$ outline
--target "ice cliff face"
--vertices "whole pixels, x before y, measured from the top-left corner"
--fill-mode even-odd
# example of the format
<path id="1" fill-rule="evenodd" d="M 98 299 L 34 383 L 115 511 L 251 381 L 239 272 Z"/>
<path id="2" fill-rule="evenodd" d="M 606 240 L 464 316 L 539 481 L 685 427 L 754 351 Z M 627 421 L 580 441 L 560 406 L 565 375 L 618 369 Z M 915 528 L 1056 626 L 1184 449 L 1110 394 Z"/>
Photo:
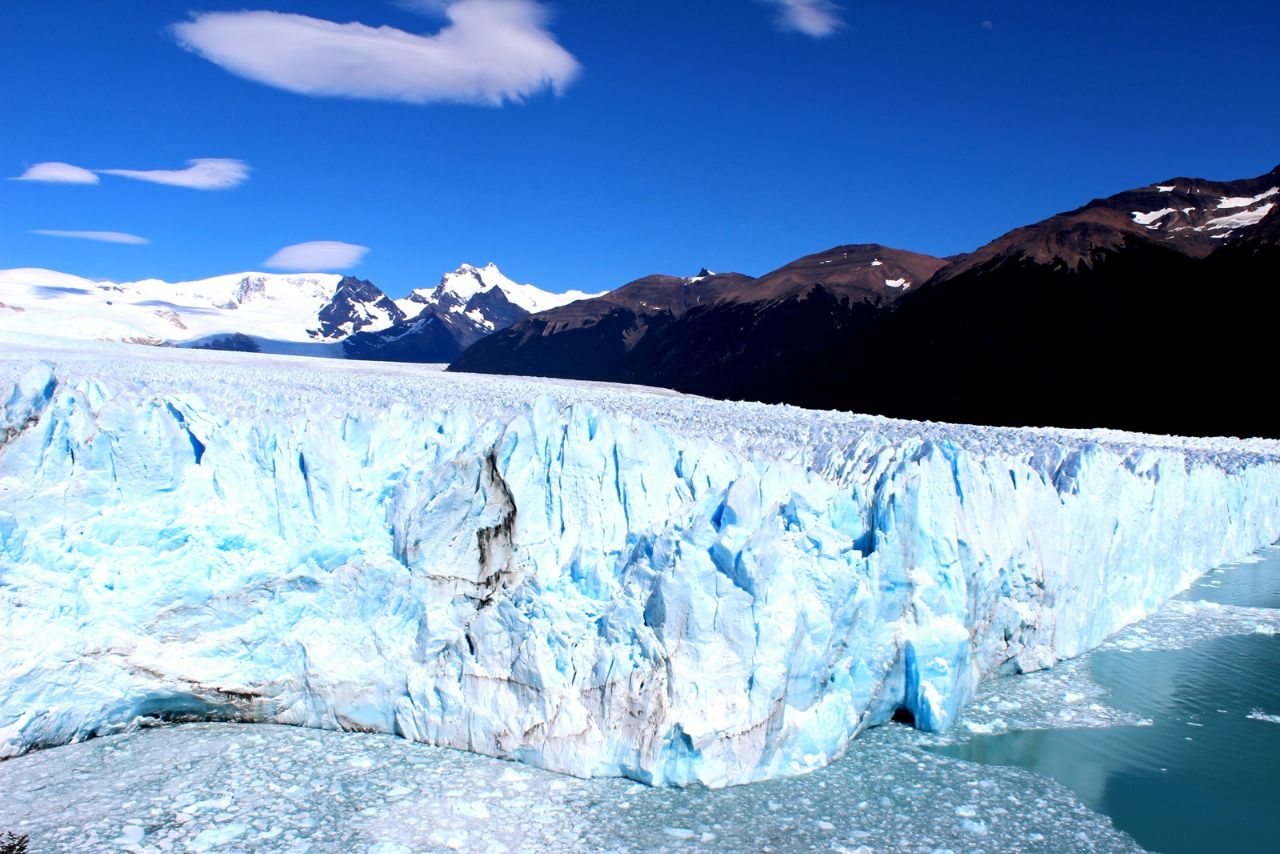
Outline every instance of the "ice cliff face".
<path id="1" fill-rule="evenodd" d="M 182 354 L 108 371 L 77 360 L 6 366 L 17 379 L 0 412 L 0 756 L 104 733 L 144 719 L 213 718 L 383 731 L 580 775 L 623 775 L 654 784 L 737 784 L 817 768 L 844 752 L 858 733 L 906 707 L 924 729 L 945 729 L 985 675 L 1043 667 L 1092 647 L 1119 626 L 1146 613 L 1202 571 L 1280 537 L 1280 447 L 1266 443 L 1158 441 L 1120 435 L 971 430 L 563 386 L 349 371 L 341 385 L 363 376 L 368 394 L 286 393 L 283 385 L 248 386 L 236 365 Z M 301 388 L 323 382 L 301 367 L 282 370 Z"/>

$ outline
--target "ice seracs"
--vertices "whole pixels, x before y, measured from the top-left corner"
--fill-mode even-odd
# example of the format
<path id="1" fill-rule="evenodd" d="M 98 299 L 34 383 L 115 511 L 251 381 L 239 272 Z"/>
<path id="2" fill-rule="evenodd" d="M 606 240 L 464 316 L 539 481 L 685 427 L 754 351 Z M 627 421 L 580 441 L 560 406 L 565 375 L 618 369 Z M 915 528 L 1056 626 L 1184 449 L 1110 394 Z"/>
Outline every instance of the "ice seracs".
<path id="1" fill-rule="evenodd" d="M 580 775 L 624 775 L 647 783 L 729 785 L 806 771 L 840 756 L 858 733 L 905 708 L 924 729 L 947 728 L 984 676 L 1044 667 L 1094 646 L 1116 628 L 1149 612 L 1201 572 L 1280 536 L 1280 444 L 934 425 L 535 380 L 444 374 L 349 363 L 322 373 L 297 360 L 166 350 L 43 349 L 9 338 L 0 352 L 0 378 L 10 387 L 0 419 L 0 755 L 124 728 L 137 720 L 200 717 L 383 731 Z"/>

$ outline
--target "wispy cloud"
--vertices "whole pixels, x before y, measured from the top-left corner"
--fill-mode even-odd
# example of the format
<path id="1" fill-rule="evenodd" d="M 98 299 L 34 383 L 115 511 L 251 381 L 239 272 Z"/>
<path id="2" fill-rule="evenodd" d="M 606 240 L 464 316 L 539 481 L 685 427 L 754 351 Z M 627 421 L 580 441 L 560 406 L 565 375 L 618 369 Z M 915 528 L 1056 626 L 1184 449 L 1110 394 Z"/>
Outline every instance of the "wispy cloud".
<path id="1" fill-rule="evenodd" d="M 119 244 L 144 245 L 150 243 L 147 239 L 133 234 L 109 231 L 84 231 L 52 230 L 40 229 L 29 232 L 38 235 L 65 238 L 69 238 Z"/>
<path id="2" fill-rule="evenodd" d="M 201 158 L 187 161 L 187 168 L 178 170 L 89 169 L 61 162 L 48 162 L 35 164 L 13 180 L 82 184 L 98 184 L 102 174 L 198 190 L 223 190 L 238 187 L 248 179 L 249 166 L 241 160 L 220 158 Z"/>
<path id="3" fill-rule="evenodd" d="M 280 270 L 312 272 L 342 270 L 358 265 L 370 248 L 364 246 L 337 241 L 312 241 L 287 246 L 281 249 L 264 262 L 267 267 Z"/>
<path id="4" fill-rule="evenodd" d="M 171 28 L 180 45 L 239 76 L 296 93 L 413 103 L 454 102 L 499 105 L 545 91 L 561 92 L 580 72 L 580 64 L 547 32 L 548 12 L 534 0 L 455 0 L 442 8 L 448 23 L 435 35 L 417 35 L 390 27 L 371 27 L 361 23 L 338 23 L 302 15 L 264 11 L 201 13 Z M 419 1 L 414 7 L 427 11 L 436 5 Z"/>
<path id="5" fill-rule="evenodd" d="M 432 15 L 441 14 L 455 0 L 390 0 L 393 4 L 408 11 Z"/>
<path id="6" fill-rule="evenodd" d="M 777 22 L 779 27 L 786 30 L 796 31 L 815 38 L 822 38 L 832 35 L 844 25 L 839 6 L 829 0 L 762 0 L 777 9 Z"/>
<path id="7" fill-rule="evenodd" d="M 220 158 L 202 158 L 187 161 L 187 168 L 178 170 L 150 170 L 100 169 L 99 173 L 173 186 L 202 190 L 222 190 L 235 188 L 248 180 L 249 166 L 241 160 Z"/>
<path id="8" fill-rule="evenodd" d="M 71 184 L 98 184 L 100 179 L 93 171 L 62 162 L 43 162 L 32 165 L 21 175 L 10 179 L 24 181 Z"/>

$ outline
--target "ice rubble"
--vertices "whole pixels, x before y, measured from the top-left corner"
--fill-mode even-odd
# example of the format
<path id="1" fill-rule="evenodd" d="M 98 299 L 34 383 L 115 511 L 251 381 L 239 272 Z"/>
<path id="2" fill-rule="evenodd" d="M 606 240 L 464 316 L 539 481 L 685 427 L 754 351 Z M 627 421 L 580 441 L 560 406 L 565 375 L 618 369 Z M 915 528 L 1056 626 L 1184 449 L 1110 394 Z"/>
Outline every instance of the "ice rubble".
<path id="1" fill-rule="evenodd" d="M 868 852 L 1016 851 L 1028 854 L 1075 852 L 1142 853 L 1141 848 L 1059 783 L 1021 769 L 995 768 L 945 757 L 919 746 L 928 737 L 903 727 L 882 727 L 863 735 L 851 755 L 813 774 L 728 789 L 655 789 L 620 779 L 579 780 L 377 734 L 338 733 L 289 727 L 196 723 L 116 735 L 0 762 L 0 827 L 30 836 L 32 851 L 78 854 L 218 851 L 287 854 L 330 852 L 361 854 L 556 852 L 560 854 L 727 854 L 773 850 L 790 854 Z"/>
<path id="2" fill-rule="evenodd" d="M 112 731 L 144 718 L 227 719 L 387 732 L 584 776 L 621 775 L 652 784 L 736 784 L 812 770 L 840 755 L 858 733 L 906 708 L 923 729 L 946 729 L 986 674 L 1040 668 L 1093 647 L 1118 627 L 1149 612 L 1207 568 L 1246 554 L 1280 535 L 1280 447 L 1274 443 L 968 428 L 672 397 L 598 386 L 432 374 L 397 366 L 347 366 L 317 375 L 309 362 L 195 353 L 49 350 L 56 367 L 17 347 L 0 357 L 0 378 L 17 380 L 0 417 L 0 757 Z"/>

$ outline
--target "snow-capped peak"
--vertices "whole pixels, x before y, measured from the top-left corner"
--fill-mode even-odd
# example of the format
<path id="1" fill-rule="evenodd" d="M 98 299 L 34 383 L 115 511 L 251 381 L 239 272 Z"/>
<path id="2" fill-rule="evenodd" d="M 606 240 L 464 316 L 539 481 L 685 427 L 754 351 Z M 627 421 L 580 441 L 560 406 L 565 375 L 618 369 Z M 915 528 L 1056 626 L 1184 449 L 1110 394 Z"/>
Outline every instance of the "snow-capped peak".
<path id="1" fill-rule="evenodd" d="M 428 308 L 441 308 L 454 313 L 462 314 L 468 312 L 467 305 L 475 296 L 497 289 L 503 294 L 508 302 L 530 313 L 535 313 L 599 295 L 575 291 L 560 293 L 549 292 L 530 284 L 519 284 L 505 275 L 493 262 L 481 267 L 466 263 L 442 277 L 439 284 L 431 289 L 422 288 L 414 291 L 407 297 L 397 303 L 409 318 L 415 317 Z"/>
<path id="2" fill-rule="evenodd" d="M 506 292 L 507 288 L 516 286 L 516 283 L 507 277 L 492 262 L 480 268 L 464 263 L 456 270 L 443 276 L 435 291 L 439 294 L 449 294 L 464 304 L 476 294 L 490 290 L 496 287 Z"/>

